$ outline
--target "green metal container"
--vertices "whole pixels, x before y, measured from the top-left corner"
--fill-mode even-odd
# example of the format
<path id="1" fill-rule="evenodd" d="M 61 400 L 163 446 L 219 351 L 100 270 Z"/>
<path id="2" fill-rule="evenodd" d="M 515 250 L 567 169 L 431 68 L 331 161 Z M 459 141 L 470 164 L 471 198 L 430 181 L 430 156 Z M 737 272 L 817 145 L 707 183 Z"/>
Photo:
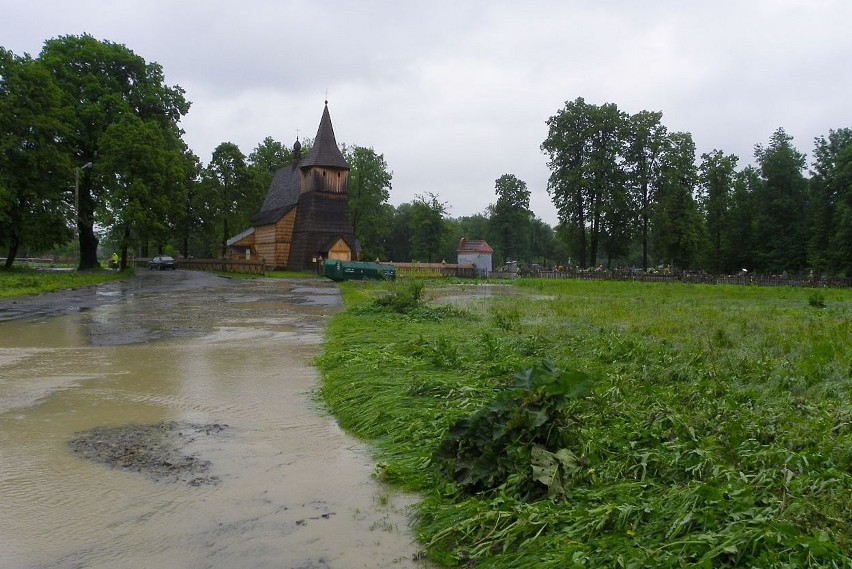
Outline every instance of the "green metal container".
<path id="1" fill-rule="evenodd" d="M 330 259 L 324 261 L 323 268 L 323 276 L 335 281 L 356 280 L 395 280 L 395 269 L 393 266 L 370 262 L 344 261 Z"/>

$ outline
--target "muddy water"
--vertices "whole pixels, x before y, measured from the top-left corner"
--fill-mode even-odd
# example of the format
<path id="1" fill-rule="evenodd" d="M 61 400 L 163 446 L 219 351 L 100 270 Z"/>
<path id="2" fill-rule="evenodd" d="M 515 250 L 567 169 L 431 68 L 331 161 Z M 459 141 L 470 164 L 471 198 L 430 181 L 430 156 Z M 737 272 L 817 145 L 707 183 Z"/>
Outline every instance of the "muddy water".
<path id="1" fill-rule="evenodd" d="M 406 523 L 412 497 L 393 493 L 370 478 L 374 468 L 364 446 L 345 435 L 313 400 L 318 372 L 308 364 L 319 348 L 323 324 L 339 302 L 335 289 L 318 282 L 234 281 L 177 273 L 138 276 L 133 282 L 102 289 L 104 304 L 68 314 L 0 322 L 0 567 L 33 569 L 62 568 L 338 568 L 423 567 L 412 560 L 417 550 Z M 229 425 L 221 433 L 191 442 L 190 453 L 208 462 L 219 484 L 199 486 L 166 483 L 83 459 L 67 447 L 74 434 L 99 426 L 158 423 L 164 421 Z"/>

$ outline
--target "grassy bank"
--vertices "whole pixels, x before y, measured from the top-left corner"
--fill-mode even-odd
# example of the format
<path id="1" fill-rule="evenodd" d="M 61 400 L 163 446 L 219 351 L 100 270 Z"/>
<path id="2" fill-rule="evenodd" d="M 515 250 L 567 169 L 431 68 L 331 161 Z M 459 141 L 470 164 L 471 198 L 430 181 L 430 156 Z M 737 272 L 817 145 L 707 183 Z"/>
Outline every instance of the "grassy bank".
<path id="1" fill-rule="evenodd" d="M 599 282 L 524 280 L 497 286 L 427 284 L 422 292 L 413 283 L 343 285 L 347 310 L 332 319 L 319 365 L 324 375 L 323 397 L 345 428 L 375 444 L 382 478 L 423 493 L 416 530 L 431 558 L 450 566 L 503 567 L 852 567 L 852 291 Z"/>
<path id="2" fill-rule="evenodd" d="M 129 272 L 103 271 L 51 271 L 26 268 L 14 268 L 12 269 L 0 269 L 0 298 L 22 296 L 67 289 L 74 289 L 128 277 Z"/>

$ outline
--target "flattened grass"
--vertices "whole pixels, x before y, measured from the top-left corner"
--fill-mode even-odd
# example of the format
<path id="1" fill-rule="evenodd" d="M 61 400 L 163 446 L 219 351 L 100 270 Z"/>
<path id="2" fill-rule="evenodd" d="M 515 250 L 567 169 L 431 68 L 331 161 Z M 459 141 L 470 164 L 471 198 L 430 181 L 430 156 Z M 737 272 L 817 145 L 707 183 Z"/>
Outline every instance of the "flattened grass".
<path id="1" fill-rule="evenodd" d="M 11 269 L 0 269 L 0 298 L 5 298 L 30 295 L 60 290 L 81 288 L 124 278 L 133 273 L 110 271 L 49 271 L 26 268 L 13 268 Z"/>
<path id="2" fill-rule="evenodd" d="M 449 566 L 506 567 L 735 567 L 852 567 L 852 290 L 823 290 L 818 305 L 809 289 L 633 283 L 520 280 L 508 285 L 426 284 L 426 310 L 398 312 L 375 306 L 370 299 L 387 291 L 388 284 L 348 283 L 343 286 L 347 309 L 332 320 L 319 364 L 324 376 L 322 395 L 345 429 L 374 443 L 382 478 L 423 493 L 416 532 L 432 559 Z M 568 405 L 557 423 L 566 449 L 581 459 L 581 467 L 566 471 L 560 487 L 543 500 L 523 501 L 509 483 L 471 496 L 437 473 L 432 457 L 450 426 L 492 402 L 512 382 L 515 371 L 536 366 L 546 359 L 563 369 L 585 371 L 597 379 L 588 397 Z"/>

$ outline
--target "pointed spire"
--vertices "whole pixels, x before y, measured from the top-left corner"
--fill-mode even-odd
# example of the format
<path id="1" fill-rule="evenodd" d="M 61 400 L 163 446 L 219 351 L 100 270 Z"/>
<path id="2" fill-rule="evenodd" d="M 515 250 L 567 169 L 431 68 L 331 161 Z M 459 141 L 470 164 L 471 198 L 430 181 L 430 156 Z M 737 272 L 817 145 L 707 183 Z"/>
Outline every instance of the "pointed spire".
<path id="1" fill-rule="evenodd" d="M 328 108 L 328 103 L 326 99 L 324 110 L 310 154 L 301 164 L 302 167 L 315 166 L 321 166 L 350 169 L 337 144 Z"/>

